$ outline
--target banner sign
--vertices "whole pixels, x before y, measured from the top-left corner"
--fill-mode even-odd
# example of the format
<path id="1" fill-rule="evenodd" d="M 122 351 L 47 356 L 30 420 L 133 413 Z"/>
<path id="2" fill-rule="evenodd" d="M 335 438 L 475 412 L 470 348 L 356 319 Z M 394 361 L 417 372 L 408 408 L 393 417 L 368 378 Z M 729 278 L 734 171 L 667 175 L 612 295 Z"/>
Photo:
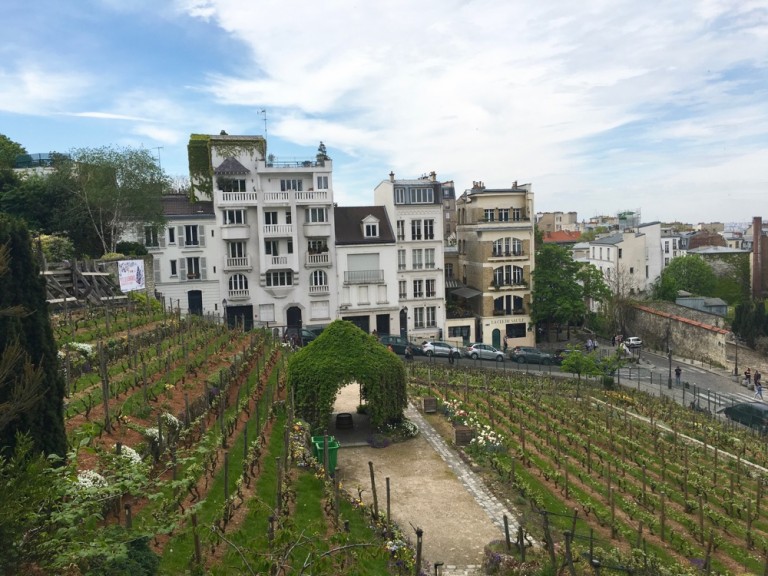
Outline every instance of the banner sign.
<path id="1" fill-rule="evenodd" d="M 120 289 L 123 293 L 132 291 L 145 289 L 145 272 L 143 260 L 120 260 L 118 264 Z"/>

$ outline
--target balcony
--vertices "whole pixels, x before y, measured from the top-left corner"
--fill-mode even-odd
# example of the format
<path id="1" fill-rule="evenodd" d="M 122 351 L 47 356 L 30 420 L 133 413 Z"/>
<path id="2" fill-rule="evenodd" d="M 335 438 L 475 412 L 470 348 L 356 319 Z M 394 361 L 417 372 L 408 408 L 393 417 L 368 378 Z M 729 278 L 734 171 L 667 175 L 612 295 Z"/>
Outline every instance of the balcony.
<path id="1" fill-rule="evenodd" d="M 278 191 L 276 192 L 264 192 L 262 196 L 263 198 L 264 204 L 290 204 L 290 191 Z"/>
<path id="2" fill-rule="evenodd" d="M 294 254 L 284 254 L 282 255 L 266 255 L 263 260 L 263 261 L 268 269 L 272 269 L 276 268 L 283 269 L 290 269 L 292 270 L 296 268 L 296 258 Z"/>
<path id="3" fill-rule="evenodd" d="M 256 192 L 226 192 L 221 190 L 217 190 L 216 194 L 217 206 L 236 206 L 241 207 L 256 206 L 258 195 Z"/>
<path id="4" fill-rule="evenodd" d="M 305 256 L 305 267 L 326 267 L 331 265 L 330 258 L 330 254 L 327 252 L 323 252 L 315 254 L 307 253 Z"/>
<path id="5" fill-rule="evenodd" d="M 528 289 L 528 284 L 525 280 L 521 280 L 517 282 L 492 282 L 491 289 L 496 290 L 505 290 L 510 289 L 517 290 Z"/>
<path id="6" fill-rule="evenodd" d="M 346 271 L 344 274 L 344 284 L 380 284 L 384 283 L 384 270 L 363 270 L 359 271 Z"/>
<path id="7" fill-rule="evenodd" d="M 330 289 L 328 285 L 309 285 L 309 292 L 310 296 L 321 295 L 327 295 L 330 293 Z"/>
<path id="8" fill-rule="evenodd" d="M 250 230 L 249 226 L 237 224 L 239 225 L 225 225 L 220 228 L 221 239 L 227 241 L 247 240 L 250 235 Z"/>
<path id="9" fill-rule="evenodd" d="M 320 190 L 318 191 L 295 191 L 295 197 L 297 204 L 314 203 L 330 202 L 329 190 Z"/>
<path id="10" fill-rule="evenodd" d="M 224 262 L 224 271 L 249 270 L 252 268 L 250 257 L 246 256 L 247 257 L 225 257 Z"/>
<path id="11" fill-rule="evenodd" d="M 491 258 L 498 259 L 527 259 L 528 255 L 522 250 L 512 250 L 510 251 L 492 251 Z"/>
<path id="12" fill-rule="evenodd" d="M 249 289 L 245 289 L 229 290 L 228 293 L 228 298 L 230 301 L 235 300 L 245 300 L 250 298 Z"/>
<path id="13" fill-rule="evenodd" d="M 331 225 L 327 222 L 322 222 L 320 223 L 305 223 L 303 226 L 304 237 L 315 238 L 331 237 Z"/>
<path id="14" fill-rule="evenodd" d="M 262 233 L 264 237 L 284 237 L 293 236 L 294 230 L 292 224 L 270 224 L 262 226 Z"/>

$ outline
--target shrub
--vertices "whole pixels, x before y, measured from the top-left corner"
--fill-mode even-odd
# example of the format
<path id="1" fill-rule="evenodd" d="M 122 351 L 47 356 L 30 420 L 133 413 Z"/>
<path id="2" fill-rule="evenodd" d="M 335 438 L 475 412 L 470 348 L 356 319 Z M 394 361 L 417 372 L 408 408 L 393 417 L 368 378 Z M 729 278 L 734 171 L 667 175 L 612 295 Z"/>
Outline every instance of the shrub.
<path id="1" fill-rule="evenodd" d="M 128 256 L 143 256 L 148 254 L 146 247 L 142 244 L 138 242 L 125 241 L 121 241 L 116 244 L 116 252 L 124 254 Z"/>

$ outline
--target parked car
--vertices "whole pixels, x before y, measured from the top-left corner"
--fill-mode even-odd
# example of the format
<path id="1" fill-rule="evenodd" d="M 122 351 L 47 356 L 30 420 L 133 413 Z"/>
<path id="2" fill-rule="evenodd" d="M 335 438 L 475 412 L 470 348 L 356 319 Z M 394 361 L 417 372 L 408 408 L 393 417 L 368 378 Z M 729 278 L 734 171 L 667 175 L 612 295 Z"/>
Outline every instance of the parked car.
<path id="1" fill-rule="evenodd" d="M 503 352 L 490 345 L 482 343 L 472 343 L 462 350 L 464 356 L 472 359 L 493 360 L 499 362 L 504 362 L 504 356 Z"/>
<path id="2" fill-rule="evenodd" d="M 629 337 L 625 339 L 624 338 L 623 343 L 629 348 L 638 348 L 642 347 L 642 342 L 641 338 L 637 337 Z"/>
<path id="3" fill-rule="evenodd" d="M 523 346 L 515 346 L 510 353 L 510 359 L 519 363 L 523 363 L 549 365 L 555 362 L 552 355 L 536 348 Z"/>
<path id="4" fill-rule="evenodd" d="M 768 405 L 761 402 L 745 402 L 728 406 L 720 411 L 729 419 L 740 423 L 757 430 L 762 434 L 768 433 Z"/>
<path id="5" fill-rule="evenodd" d="M 300 332 L 299 334 L 299 329 L 294 327 L 288 327 L 284 333 L 284 342 L 291 342 L 294 337 L 299 338 L 300 333 L 300 341 L 297 343 L 302 346 L 308 344 L 317 338 L 318 334 L 306 328 L 301 328 Z"/>
<path id="6" fill-rule="evenodd" d="M 429 357 L 436 356 L 443 356 L 447 357 L 452 356 L 456 358 L 460 357 L 460 352 L 458 348 L 448 343 L 439 341 L 430 341 L 424 343 L 422 346 L 422 350 L 423 354 Z"/>
<path id="7" fill-rule="evenodd" d="M 423 355 L 422 348 L 420 345 L 410 342 L 405 338 L 399 335 L 384 334 L 379 336 L 379 342 L 385 346 L 391 346 L 393 351 L 397 354 L 404 355 L 408 345 L 410 345 L 414 355 Z"/>
<path id="8" fill-rule="evenodd" d="M 572 349 L 557 349 L 553 355 L 552 359 L 554 364 L 560 365 L 567 356 L 569 354 L 576 352 L 580 352 L 580 350 Z"/>

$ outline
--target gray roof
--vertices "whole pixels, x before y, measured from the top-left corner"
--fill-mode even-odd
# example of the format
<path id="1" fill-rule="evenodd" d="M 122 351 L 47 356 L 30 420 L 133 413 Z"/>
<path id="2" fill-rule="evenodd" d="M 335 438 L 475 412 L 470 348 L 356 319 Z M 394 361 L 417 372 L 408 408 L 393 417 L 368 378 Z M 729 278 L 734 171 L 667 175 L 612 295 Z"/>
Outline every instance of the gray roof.
<path id="1" fill-rule="evenodd" d="M 247 174 L 251 171 L 246 168 L 237 160 L 235 158 L 229 157 L 224 160 L 214 171 L 214 174 L 219 175 L 238 175 Z"/>
<path id="2" fill-rule="evenodd" d="M 395 238 L 385 208 L 380 206 L 343 207 L 335 206 L 334 211 L 336 245 L 379 244 L 395 244 Z M 379 220 L 379 237 L 375 238 L 364 237 L 361 222 L 368 216 L 373 216 Z"/>
<path id="3" fill-rule="evenodd" d="M 700 247 L 688 250 L 688 254 L 707 254 L 712 255 L 741 254 L 752 252 L 748 249 L 739 249 L 722 246 L 702 246 Z"/>
<path id="4" fill-rule="evenodd" d="M 595 244 L 614 245 L 622 242 L 624 238 L 622 233 L 617 233 L 606 237 L 598 238 L 590 242 L 590 244 Z"/>
<path id="5" fill-rule="evenodd" d="M 186 195 L 178 194 L 168 195 L 162 197 L 163 215 L 170 218 L 177 217 L 208 217 L 215 218 L 213 206 L 213 202 L 209 201 L 203 201 L 191 202 Z"/>

